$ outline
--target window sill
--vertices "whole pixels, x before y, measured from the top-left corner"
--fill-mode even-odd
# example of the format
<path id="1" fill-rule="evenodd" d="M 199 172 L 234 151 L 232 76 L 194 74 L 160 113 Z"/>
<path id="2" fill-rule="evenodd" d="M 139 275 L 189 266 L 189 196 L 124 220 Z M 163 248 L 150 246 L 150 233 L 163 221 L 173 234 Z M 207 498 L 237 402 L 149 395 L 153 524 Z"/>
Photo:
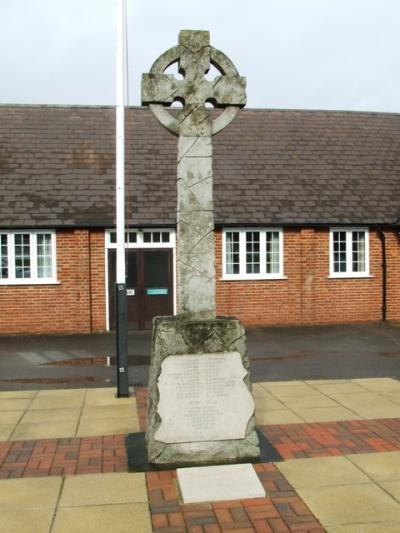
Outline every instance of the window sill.
<path id="1" fill-rule="evenodd" d="M 329 279 L 345 280 L 348 279 L 371 279 L 375 276 L 366 274 L 364 275 L 353 275 L 349 274 L 350 275 L 330 275 L 326 278 Z"/>
<path id="2" fill-rule="evenodd" d="M 42 280 L 44 281 L 38 280 L 4 280 L 0 280 L 0 286 L 19 286 L 36 285 L 40 286 L 47 285 L 57 285 L 61 284 L 61 282 L 56 280 L 52 281 L 53 280 Z"/>
<path id="3" fill-rule="evenodd" d="M 225 277 L 219 278 L 219 281 L 271 281 L 288 280 L 287 276 L 281 276 L 267 277 L 263 276 L 257 277 L 235 276 L 236 277 L 231 276 L 233 277 Z"/>

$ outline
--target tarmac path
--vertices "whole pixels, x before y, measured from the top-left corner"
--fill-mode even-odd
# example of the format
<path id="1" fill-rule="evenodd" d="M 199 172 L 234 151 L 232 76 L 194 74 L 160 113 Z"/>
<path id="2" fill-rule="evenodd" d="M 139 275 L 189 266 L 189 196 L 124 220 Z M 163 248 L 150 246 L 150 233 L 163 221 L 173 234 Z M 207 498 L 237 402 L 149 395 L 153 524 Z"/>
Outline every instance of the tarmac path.
<path id="1" fill-rule="evenodd" d="M 400 325 L 387 323 L 331 326 L 255 328 L 247 328 L 248 346 L 253 381 L 276 381 L 300 379 L 350 379 L 374 377 L 400 377 Z M 115 385 L 115 339 L 113 333 L 84 335 L 24 335 L 0 336 L 0 390 L 16 390 L 28 387 L 34 389 L 82 387 L 97 387 Z M 131 385 L 143 386 L 147 384 L 150 357 L 151 331 L 129 332 L 129 372 Z"/>

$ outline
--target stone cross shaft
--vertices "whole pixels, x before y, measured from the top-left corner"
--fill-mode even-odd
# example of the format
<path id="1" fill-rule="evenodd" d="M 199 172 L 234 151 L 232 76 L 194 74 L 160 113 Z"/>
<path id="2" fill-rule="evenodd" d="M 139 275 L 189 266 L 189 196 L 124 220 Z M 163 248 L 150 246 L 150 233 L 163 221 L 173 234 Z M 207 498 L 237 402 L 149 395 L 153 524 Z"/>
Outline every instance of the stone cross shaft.
<path id="1" fill-rule="evenodd" d="M 220 131 L 233 119 L 239 109 L 246 104 L 245 78 L 240 77 L 233 63 L 221 52 L 210 46 L 209 32 L 184 30 L 179 33 L 179 45 L 168 50 L 155 61 L 149 73 L 142 76 L 142 103 L 149 106 L 156 118 L 168 129 L 179 136 L 177 182 L 178 201 L 177 208 L 177 265 L 178 313 L 194 318 L 215 318 L 215 264 L 213 198 L 212 151 L 211 136 Z M 174 63 L 178 63 L 182 80 L 163 72 Z M 177 100 L 183 105 L 176 118 L 165 109 Z M 211 81 L 204 78 L 212 65 L 222 74 Z M 210 108 L 206 107 L 207 101 L 223 111 L 214 120 Z"/>

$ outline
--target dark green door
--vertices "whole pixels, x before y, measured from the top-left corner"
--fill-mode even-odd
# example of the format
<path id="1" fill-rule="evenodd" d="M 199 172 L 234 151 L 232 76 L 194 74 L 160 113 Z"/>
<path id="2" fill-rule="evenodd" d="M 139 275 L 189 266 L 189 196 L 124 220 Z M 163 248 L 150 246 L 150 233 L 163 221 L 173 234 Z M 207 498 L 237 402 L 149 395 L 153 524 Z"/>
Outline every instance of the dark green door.
<path id="1" fill-rule="evenodd" d="M 127 289 L 127 304 L 128 326 L 129 330 L 136 330 L 151 329 L 153 316 L 173 315 L 173 285 L 172 250 L 168 249 L 157 250 L 137 249 L 127 251 L 126 257 Z M 109 317 L 110 329 L 115 329 L 115 286 L 116 254 L 115 250 L 109 250 L 108 262 L 109 298 Z"/>

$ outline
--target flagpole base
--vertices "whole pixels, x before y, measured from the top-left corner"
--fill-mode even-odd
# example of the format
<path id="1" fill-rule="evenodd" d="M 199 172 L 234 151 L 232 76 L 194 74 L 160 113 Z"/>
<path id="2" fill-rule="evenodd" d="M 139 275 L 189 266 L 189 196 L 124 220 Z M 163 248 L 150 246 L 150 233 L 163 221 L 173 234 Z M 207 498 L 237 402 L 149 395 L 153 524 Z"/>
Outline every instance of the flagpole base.
<path id="1" fill-rule="evenodd" d="M 128 338 L 127 333 L 127 302 L 126 285 L 122 284 L 116 283 L 116 344 L 117 392 L 117 397 L 129 397 L 129 386 L 128 363 L 127 342 Z"/>

